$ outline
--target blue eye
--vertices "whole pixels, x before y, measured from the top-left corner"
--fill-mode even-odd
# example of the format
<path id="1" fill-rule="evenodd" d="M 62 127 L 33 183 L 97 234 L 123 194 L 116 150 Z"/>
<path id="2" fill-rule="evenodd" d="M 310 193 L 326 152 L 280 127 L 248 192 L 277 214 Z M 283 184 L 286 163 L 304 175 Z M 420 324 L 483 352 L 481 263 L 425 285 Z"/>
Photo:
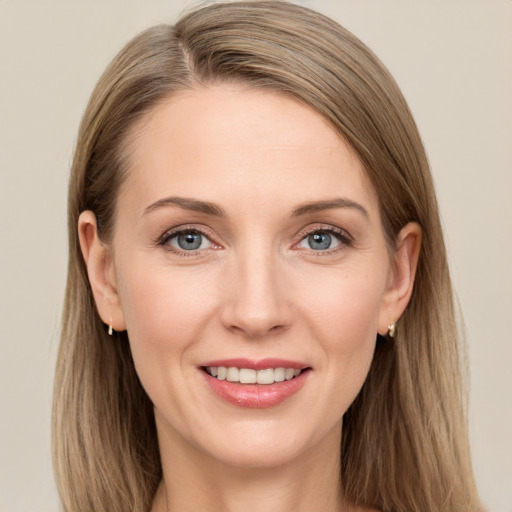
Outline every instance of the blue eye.
<path id="1" fill-rule="evenodd" d="M 193 251 L 210 248 L 212 245 L 211 241 L 204 235 L 198 231 L 190 230 L 178 232 L 172 235 L 167 239 L 166 243 L 177 250 L 186 251 Z"/>
<path id="2" fill-rule="evenodd" d="M 318 233 L 309 234 L 307 238 L 309 247 L 314 250 L 325 250 L 331 248 L 332 238 L 330 234 L 320 232 Z"/>
<path id="3" fill-rule="evenodd" d="M 341 245 L 343 237 L 341 234 L 325 230 L 318 230 L 307 234 L 300 242 L 298 247 L 308 249 L 315 251 L 325 251 L 334 249 Z"/>

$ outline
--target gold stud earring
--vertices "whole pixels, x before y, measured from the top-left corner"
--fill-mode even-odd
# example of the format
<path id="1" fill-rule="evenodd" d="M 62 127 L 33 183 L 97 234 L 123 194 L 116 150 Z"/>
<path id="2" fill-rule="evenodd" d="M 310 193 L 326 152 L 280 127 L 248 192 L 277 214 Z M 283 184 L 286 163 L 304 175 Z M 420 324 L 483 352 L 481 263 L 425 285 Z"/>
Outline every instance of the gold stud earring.
<path id="1" fill-rule="evenodd" d="M 389 337 L 393 338 L 395 337 L 396 327 L 396 322 L 392 323 L 393 324 L 388 325 L 388 333 Z"/>

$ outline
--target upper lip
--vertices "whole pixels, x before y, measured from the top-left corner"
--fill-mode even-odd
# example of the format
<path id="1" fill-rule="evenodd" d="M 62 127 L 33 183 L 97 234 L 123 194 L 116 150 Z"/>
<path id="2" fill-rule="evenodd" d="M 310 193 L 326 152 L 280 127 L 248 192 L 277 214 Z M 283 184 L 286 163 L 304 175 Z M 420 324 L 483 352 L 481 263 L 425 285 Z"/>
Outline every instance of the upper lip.
<path id="1" fill-rule="evenodd" d="M 278 358 L 266 358 L 258 360 L 254 360 L 243 358 L 231 358 L 229 359 L 215 360 L 207 361 L 200 365 L 203 367 L 228 367 L 245 368 L 258 370 L 283 367 L 303 370 L 304 369 L 309 368 L 309 365 L 296 361 Z"/>

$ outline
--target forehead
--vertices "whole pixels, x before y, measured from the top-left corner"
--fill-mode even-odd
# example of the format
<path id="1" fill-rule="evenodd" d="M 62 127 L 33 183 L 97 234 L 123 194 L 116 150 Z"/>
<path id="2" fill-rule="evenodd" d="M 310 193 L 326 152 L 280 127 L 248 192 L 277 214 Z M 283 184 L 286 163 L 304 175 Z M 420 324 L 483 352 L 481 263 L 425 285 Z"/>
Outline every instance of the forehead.
<path id="1" fill-rule="evenodd" d="M 357 155 L 323 116 L 305 104 L 285 94 L 259 90 L 248 90 L 232 85 L 221 85 L 182 92 L 162 102 L 134 129 L 130 144 L 129 173 L 121 195 L 134 194 L 146 203 L 157 200 L 165 194 L 193 196 L 206 200 L 228 200 L 230 196 L 250 196 L 253 204 L 265 205 L 280 194 L 282 202 L 316 200 L 322 196 L 353 195 L 370 203 L 377 202 L 376 194 Z"/>

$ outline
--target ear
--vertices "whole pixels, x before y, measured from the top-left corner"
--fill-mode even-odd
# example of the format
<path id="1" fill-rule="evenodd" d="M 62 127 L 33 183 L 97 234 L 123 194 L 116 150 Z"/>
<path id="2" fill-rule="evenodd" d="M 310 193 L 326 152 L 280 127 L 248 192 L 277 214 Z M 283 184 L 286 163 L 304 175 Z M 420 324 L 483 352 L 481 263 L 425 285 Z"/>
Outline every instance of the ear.
<path id="1" fill-rule="evenodd" d="M 80 214 L 78 225 L 78 232 L 80 245 L 97 309 L 102 320 L 107 325 L 111 325 L 115 331 L 122 331 L 126 329 L 125 320 L 118 292 L 114 265 L 111 252 L 107 246 L 99 239 L 95 214 L 91 211 L 85 211 Z"/>
<path id="2" fill-rule="evenodd" d="M 384 335 L 388 333 L 388 326 L 396 322 L 403 313 L 410 299 L 413 288 L 421 245 L 422 234 L 422 230 L 419 224 L 415 222 L 410 222 L 401 230 L 397 237 L 395 257 L 392 262 L 388 278 L 387 288 L 382 301 L 381 306 L 378 323 L 378 330 L 379 334 Z"/>

